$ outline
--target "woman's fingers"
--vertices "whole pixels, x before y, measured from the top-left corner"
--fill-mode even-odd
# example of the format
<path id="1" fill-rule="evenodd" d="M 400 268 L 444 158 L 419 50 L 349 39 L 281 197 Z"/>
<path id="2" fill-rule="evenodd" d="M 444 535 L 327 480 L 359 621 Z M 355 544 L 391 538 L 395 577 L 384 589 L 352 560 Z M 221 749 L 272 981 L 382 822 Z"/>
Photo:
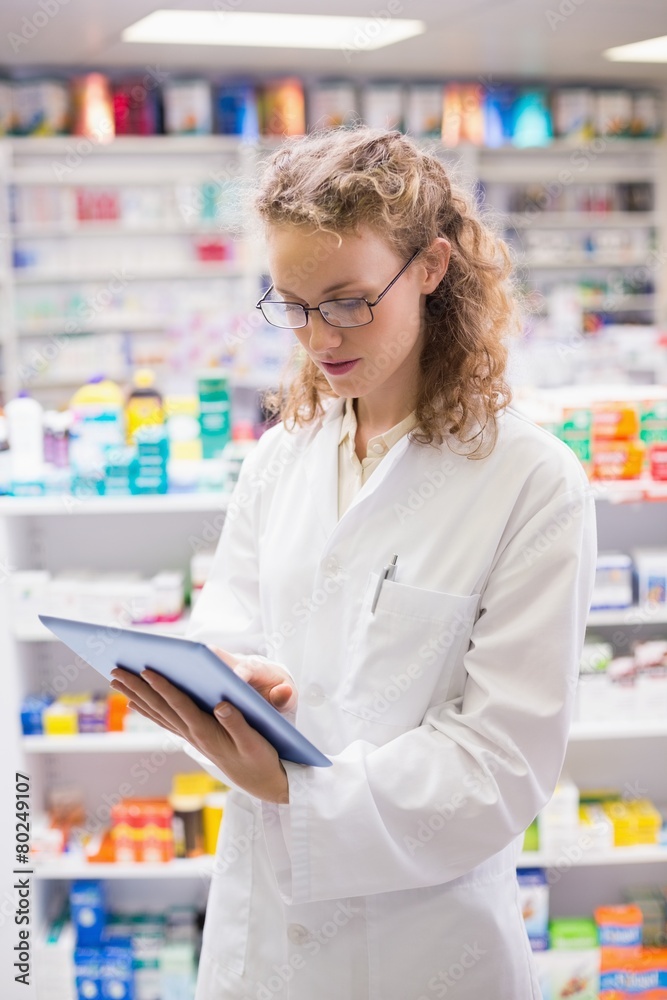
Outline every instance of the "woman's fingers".
<path id="1" fill-rule="evenodd" d="M 116 682 L 122 685 L 121 692 L 147 710 L 152 712 L 157 716 L 164 719 L 172 728 L 179 730 L 183 728 L 179 716 L 165 699 L 160 692 L 155 690 L 144 678 L 138 677 L 131 672 L 117 668 L 111 674 Z"/>
<path id="2" fill-rule="evenodd" d="M 163 728 L 168 730 L 180 738 L 182 738 L 182 734 L 180 733 L 171 726 L 163 719 L 146 710 L 146 709 L 130 699 L 128 708 L 129 706 L 131 708 L 139 714 L 151 720 Z"/>

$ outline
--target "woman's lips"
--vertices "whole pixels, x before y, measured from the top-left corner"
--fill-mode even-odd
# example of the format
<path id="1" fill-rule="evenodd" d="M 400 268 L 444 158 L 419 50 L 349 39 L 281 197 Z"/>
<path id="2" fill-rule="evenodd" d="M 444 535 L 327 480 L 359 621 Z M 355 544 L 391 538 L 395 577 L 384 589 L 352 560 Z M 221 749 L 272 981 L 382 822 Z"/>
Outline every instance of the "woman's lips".
<path id="1" fill-rule="evenodd" d="M 321 362 L 322 366 L 326 372 L 335 375 L 345 374 L 353 368 L 360 359 L 355 359 L 349 361 L 337 363 Z"/>

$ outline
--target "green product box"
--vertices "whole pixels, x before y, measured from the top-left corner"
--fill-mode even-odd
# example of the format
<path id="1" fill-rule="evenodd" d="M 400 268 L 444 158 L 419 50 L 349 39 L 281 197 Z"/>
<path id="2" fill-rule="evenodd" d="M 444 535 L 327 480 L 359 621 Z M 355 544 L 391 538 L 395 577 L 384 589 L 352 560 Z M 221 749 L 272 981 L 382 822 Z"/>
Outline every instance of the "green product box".
<path id="1" fill-rule="evenodd" d="M 662 443 L 667 442 L 667 400 L 652 399 L 643 401 L 640 406 L 640 438 L 645 444 Z"/>
<path id="2" fill-rule="evenodd" d="M 598 930 L 595 922 L 592 918 L 584 917 L 563 917 L 550 919 L 549 930 L 550 948 L 555 949 L 561 949 L 576 950 L 598 948 Z"/>
<path id="3" fill-rule="evenodd" d="M 228 374 L 220 370 L 213 370 L 198 377 L 199 407 L 200 405 L 199 417 L 202 445 L 202 458 L 207 459 L 218 457 L 231 439 L 231 407 Z"/>

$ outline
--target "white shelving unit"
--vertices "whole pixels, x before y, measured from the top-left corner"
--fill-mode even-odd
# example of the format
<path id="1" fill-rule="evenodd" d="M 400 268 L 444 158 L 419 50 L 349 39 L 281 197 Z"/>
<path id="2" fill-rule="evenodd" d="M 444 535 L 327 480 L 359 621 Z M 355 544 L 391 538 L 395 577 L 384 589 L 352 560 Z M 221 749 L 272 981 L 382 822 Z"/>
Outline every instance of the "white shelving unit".
<path id="1" fill-rule="evenodd" d="M 25 387 L 49 408 L 63 406 L 77 386 L 101 371 L 121 382 L 128 381 L 132 365 L 152 366 L 167 392 L 192 392 L 193 372 L 217 360 L 232 372 L 232 388 L 243 393 L 233 400 L 249 419 L 256 413 L 256 391 L 275 382 L 292 340 L 268 327 L 254 309 L 266 268 L 264 247 L 243 224 L 242 195 L 252 189 L 259 162 L 276 144 L 271 140 L 247 141 L 225 136 L 120 137 L 109 143 L 80 143 L 72 136 L 51 138 L 9 138 L 0 140 L 0 349 L 0 404 Z M 107 195 L 113 204 L 107 214 L 116 218 L 87 218 L 86 200 L 94 193 Z M 212 239 L 225 259 L 201 259 Z M 266 369 L 258 371 L 257 352 L 264 353 Z M 93 350 L 90 338 L 105 334 Z"/>
<path id="2" fill-rule="evenodd" d="M 68 566 L 70 550 L 93 568 L 127 568 L 130 549 L 121 543 L 125 532 L 133 537 L 132 567 L 149 573 L 166 566 L 183 566 L 196 540 L 210 539 L 221 529 L 227 497 L 215 493 L 128 498 L 93 497 L 79 505 L 85 517 L 72 518 L 64 497 L 0 499 L 0 567 L 61 570 Z M 65 651 L 55 642 L 36 641 L 37 633 L 21 639 L 5 628 L 0 631 L 0 653 L 6 666 L 6 697 L 0 705 L 0 725 L 12 740 L 15 758 L 8 767 L 32 775 L 33 808 L 37 808 L 48 785 L 74 781 L 87 789 L 91 811 L 107 796 L 152 759 L 159 762 L 146 784 L 134 790 L 134 794 L 164 794 L 173 772 L 193 764 L 182 752 L 182 742 L 156 728 L 155 732 L 22 737 L 17 711 L 22 696 L 57 675 Z M 581 787 L 619 787 L 626 792 L 647 795 L 659 802 L 667 801 L 667 776 L 663 768 L 667 736 L 667 719 L 626 719 L 619 721 L 572 723 L 565 768 Z M 521 866 L 550 866 L 558 876 L 552 883 L 552 913 L 588 912 L 603 899 L 612 900 L 629 881 L 665 881 L 667 847 L 649 846 L 605 852 L 576 849 L 552 856 L 530 851 L 521 855 Z M 170 885 L 188 886 L 196 899 L 206 898 L 204 885 L 211 871 L 212 858 L 166 866 L 91 865 L 74 858 L 40 863 L 36 872 L 43 906 L 47 906 L 51 895 L 71 877 L 103 877 L 122 882 L 149 878 L 160 881 L 160 892 L 168 896 Z M 628 548 L 658 539 L 667 514 L 664 502 L 643 503 L 622 484 L 608 484 L 596 493 L 600 548 Z M 614 642 L 667 634 L 667 615 L 646 616 L 633 609 L 616 612 L 594 612 L 588 623 L 600 635 L 610 629 Z M 70 690 L 85 689 L 96 681 L 88 667 L 82 668 Z M 7 579 L 0 587 L 0 619 L 10 621 Z"/>
<path id="3" fill-rule="evenodd" d="M 115 223 L 11 223 L 8 184 L 36 192 L 38 188 L 188 186 L 220 176 L 253 179 L 259 159 L 276 143 L 245 143 L 229 137 L 124 138 L 93 149 L 67 170 L 63 168 L 72 138 L 0 140 L 0 235 L 0 309 L 4 398 L 20 388 L 19 357 L 23 344 L 64 333 L 67 318 L 48 313 L 30 322 L 17 320 L 17 296 L 56 281 L 71 289 L 106 279 L 114 268 L 98 265 L 91 253 L 85 271 L 69 264 L 12 268 L 13 249 L 27 244 L 58 245 L 75 255 L 87 241 L 102 241 L 110 254 L 142 240 L 172 241 L 221 233 L 218 225 L 172 215 L 159 222 L 144 221 L 126 229 Z M 8 575 L 12 569 L 50 569 L 53 573 L 71 567 L 71 553 L 76 553 L 77 569 L 138 569 L 145 573 L 187 565 L 194 539 L 212 544 L 223 523 L 226 497 L 212 494 L 184 494 L 152 497 L 0 499 L 0 622 L 10 622 Z M 93 811 L 125 781 L 134 781 L 133 794 L 164 794 L 174 771 L 195 766 L 176 746 L 165 753 L 163 736 L 151 733 L 104 734 L 72 737 L 21 737 L 18 708 L 23 695 L 51 682 L 63 665 L 63 650 L 58 643 L 40 641 L 37 633 L 22 639 L 0 627 L 0 659 L 5 669 L 4 697 L 0 703 L 0 722 L 13 755 L 6 770 L 31 774 L 33 810 L 40 808 L 49 785 L 76 781 L 86 789 L 88 807 Z M 570 171 L 570 184 L 648 180 L 654 184 L 657 204 L 652 212 L 578 215 L 546 211 L 531 218 L 508 213 L 506 222 L 518 231 L 644 227 L 667 235 L 667 160 L 665 143 L 608 141 L 590 157 L 566 142 L 535 150 L 458 149 L 441 155 L 459 162 L 462 173 L 490 184 L 547 183 Z M 581 787 L 616 786 L 667 802 L 667 775 L 664 768 L 667 722 L 626 720 L 615 724 L 574 723 L 566 757 L 566 767 Z M 527 852 L 521 864 L 553 866 L 561 875 L 552 882 L 552 914 L 590 912 L 599 902 L 612 900 L 622 885 L 632 881 L 665 881 L 667 849 L 655 847 L 586 855 L 561 867 L 562 858 Z M 595 485 L 601 550 L 656 544 L 664 539 L 667 484 L 643 480 Z M 43 913 L 65 879 L 87 875 L 140 884 L 146 877 L 165 900 L 176 883 L 181 902 L 186 885 L 197 900 L 204 900 L 211 859 L 152 866 L 92 866 L 72 858 L 39 865 L 38 912 Z M 264 267 L 263 248 L 240 241 L 236 261 L 205 264 L 189 261 L 158 265 L 148 258 L 135 265 L 137 283 L 156 282 L 165 296 L 173 282 L 239 283 L 248 311 L 252 313 Z M 170 319 L 157 309 L 100 310 L 84 327 L 93 334 L 130 330 L 135 337 L 164 330 Z M 628 640 L 667 632 L 666 615 L 645 616 L 633 610 L 592 613 L 589 626 Z M 642 309 L 656 322 L 667 323 L 667 263 L 661 258 L 654 262 L 655 296 L 615 298 L 614 309 Z M 31 381 L 31 388 L 60 396 L 83 380 L 65 373 L 49 382 Z M 644 260 L 609 261 L 584 258 L 587 269 L 637 268 Z M 96 674 L 80 666 L 71 690 L 97 686 Z M 257 373 L 246 372 L 235 383 L 249 388 L 268 382 Z M 538 265 L 576 270 L 584 260 Z M 2 847 L 5 858 L 12 855 L 9 826 Z M 149 772 L 141 785 L 132 768 Z"/>

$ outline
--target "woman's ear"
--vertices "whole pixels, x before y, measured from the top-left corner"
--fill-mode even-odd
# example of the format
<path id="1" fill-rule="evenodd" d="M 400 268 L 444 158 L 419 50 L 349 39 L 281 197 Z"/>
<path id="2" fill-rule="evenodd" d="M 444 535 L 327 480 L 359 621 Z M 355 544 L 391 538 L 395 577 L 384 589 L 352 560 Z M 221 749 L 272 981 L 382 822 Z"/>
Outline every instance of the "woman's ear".
<path id="1" fill-rule="evenodd" d="M 446 273 L 448 269 L 451 253 L 451 244 L 445 237 L 437 237 L 429 247 L 429 258 L 436 257 L 436 263 L 433 264 L 424 262 L 424 266 L 426 274 L 421 290 L 423 294 L 430 294 L 435 290 Z"/>

